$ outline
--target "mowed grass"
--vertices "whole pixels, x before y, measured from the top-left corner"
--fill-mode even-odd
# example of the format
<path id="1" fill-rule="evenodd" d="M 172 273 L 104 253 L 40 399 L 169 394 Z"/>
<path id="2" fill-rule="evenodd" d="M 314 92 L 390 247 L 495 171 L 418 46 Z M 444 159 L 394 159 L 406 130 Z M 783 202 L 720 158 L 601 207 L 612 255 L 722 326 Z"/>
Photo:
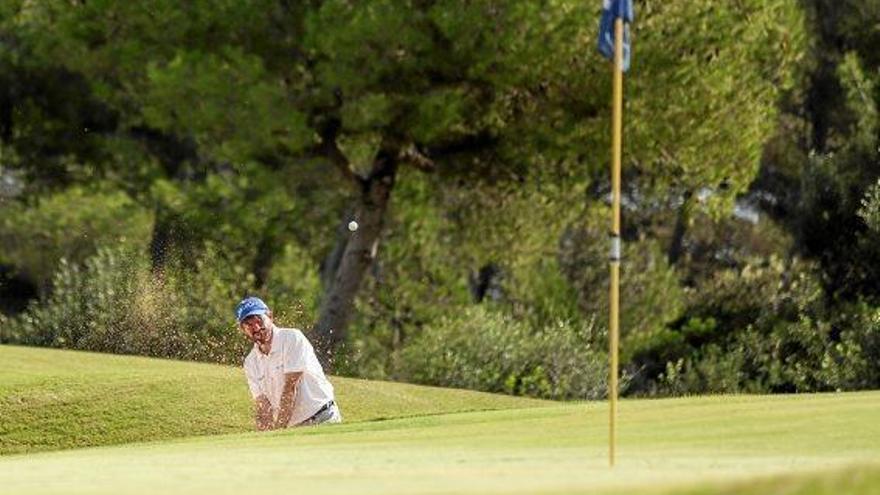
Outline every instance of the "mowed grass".
<path id="1" fill-rule="evenodd" d="M 254 433 L 183 439 L 166 442 L 0 457 L 0 486 L 5 494 L 155 493 L 230 494 L 243 492 L 349 494 L 570 494 L 593 493 L 660 494 L 868 494 L 880 492 L 880 429 L 877 425 L 880 393 L 830 395 L 721 397 L 622 402 L 620 413 L 619 465 L 609 470 L 606 455 L 606 407 L 602 404 L 569 404 L 550 407 L 451 414 L 346 424 L 260 434 Z"/>
<path id="2" fill-rule="evenodd" d="M 253 427 L 250 397 L 242 369 L 207 364 L 26 347 L 0 346 L 0 455 L 167 439 L 192 436 L 252 431 Z M 345 421 L 353 422 L 454 412 L 542 406 L 550 402 L 468 391 L 331 377 Z"/>
<path id="3" fill-rule="evenodd" d="M 612 470 L 607 465 L 607 406 L 602 403 L 565 404 L 538 402 L 546 406 L 404 417 L 382 421 L 365 421 L 275 432 L 194 437 L 126 445 L 0 457 L 0 494 L 98 493 L 158 493 L 230 494 L 239 492 L 373 494 L 518 494 L 522 493 L 577 494 L 582 493 L 799 495 L 880 494 L 880 392 L 775 396 L 725 396 L 654 400 L 624 400 L 620 406 L 619 464 Z M 380 389 L 389 384 L 365 383 L 366 393 L 358 400 L 351 395 L 346 407 L 353 416 L 374 386 Z M 389 398 L 389 410 L 407 416 L 408 406 Z M 457 391 L 425 390 L 426 397 L 437 397 Z M 364 419 L 382 417 L 380 402 Z M 82 429 L 95 418 L 82 417 Z M 42 366 L 55 367 L 60 357 Z"/>

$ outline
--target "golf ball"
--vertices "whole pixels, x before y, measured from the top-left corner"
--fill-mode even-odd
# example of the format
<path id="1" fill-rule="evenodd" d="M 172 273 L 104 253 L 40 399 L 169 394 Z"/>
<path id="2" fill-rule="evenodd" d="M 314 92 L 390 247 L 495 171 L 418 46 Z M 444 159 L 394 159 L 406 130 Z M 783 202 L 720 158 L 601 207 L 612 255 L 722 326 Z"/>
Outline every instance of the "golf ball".
<path id="1" fill-rule="evenodd" d="M 355 221 L 350 221 L 348 225 L 348 229 L 352 232 L 356 231 L 358 228 L 358 223 Z"/>

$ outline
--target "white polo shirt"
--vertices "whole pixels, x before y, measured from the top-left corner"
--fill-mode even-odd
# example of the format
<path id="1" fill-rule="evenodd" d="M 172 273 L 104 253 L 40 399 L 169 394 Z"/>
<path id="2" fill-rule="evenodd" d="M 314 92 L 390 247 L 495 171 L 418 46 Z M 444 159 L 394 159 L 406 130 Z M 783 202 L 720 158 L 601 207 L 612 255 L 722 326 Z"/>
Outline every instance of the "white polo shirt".
<path id="1" fill-rule="evenodd" d="M 300 330 L 275 327 L 270 351 L 268 355 L 263 354 L 256 344 L 246 358 L 243 365 L 251 394 L 254 399 L 263 394 L 268 398 L 276 414 L 279 407 L 285 380 L 284 373 L 303 372 L 302 377 L 298 385 L 291 419 L 288 426 L 295 425 L 310 418 L 322 407 L 334 398 L 334 390 L 332 385 L 327 379 L 311 344 Z"/>

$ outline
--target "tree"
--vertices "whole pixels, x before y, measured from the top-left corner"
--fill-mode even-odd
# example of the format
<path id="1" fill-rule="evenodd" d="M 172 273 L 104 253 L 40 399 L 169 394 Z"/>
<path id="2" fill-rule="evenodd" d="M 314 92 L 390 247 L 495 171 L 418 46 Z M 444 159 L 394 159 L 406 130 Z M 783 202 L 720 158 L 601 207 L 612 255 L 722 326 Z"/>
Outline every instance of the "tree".
<path id="1" fill-rule="evenodd" d="M 289 180 L 335 188 L 344 183 L 352 205 L 342 210 L 345 224 L 352 217 L 361 225 L 355 234 L 341 236 L 324 265 L 327 283 L 314 333 L 325 362 L 344 340 L 355 297 L 377 253 L 396 182 L 404 166 L 467 182 L 519 180 L 538 167 L 571 171 L 602 189 L 606 179 L 608 68 L 592 50 L 599 5 L 565 0 L 549 2 L 479 0 L 474 2 L 393 0 L 304 2 L 219 0 L 134 2 L 110 1 L 71 2 L 6 0 L 14 8 L 6 27 L 31 40 L 41 59 L 88 81 L 91 95 L 119 116 L 113 129 L 104 132 L 105 144 L 118 152 L 108 163 L 108 172 L 144 191 L 190 187 L 215 177 L 231 186 L 226 202 L 259 171 L 290 171 Z M 629 196 L 638 204 L 651 204 L 675 191 L 682 198 L 708 197 L 707 208 L 723 212 L 750 181 L 778 87 L 784 85 L 801 46 L 800 10 L 786 1 L 672 2 L 642 1 L 628 102 L 627 161 Z M 694 199 L 680 200 L 683 222 Z M 303 164 L 324 164 L 317 170 Z"/>
<path id="2" fill-rule="evenodd" d="M 880 101 L 876 71 L 880 64 L 873 42 L 877 36 L 868 27 L 880 22 L 880 3 L 873 1 L 866 2 L 810 0 L 804 2 L 811 40 L 802 83 L 785 97 L 778 131 L 766 148 L 761 172 L 753 187 L 754 194 L 765 211 L 793 234 L 798 253 L 818 261 L 822 267 L 828 299 L 842 301 L 863 298 L 875 301 L 879 294 L 875 282 L 880 254 L 864 220 L 859 215 L 863 200 L 878 177 L 878 128 L 877 109 Z"/>

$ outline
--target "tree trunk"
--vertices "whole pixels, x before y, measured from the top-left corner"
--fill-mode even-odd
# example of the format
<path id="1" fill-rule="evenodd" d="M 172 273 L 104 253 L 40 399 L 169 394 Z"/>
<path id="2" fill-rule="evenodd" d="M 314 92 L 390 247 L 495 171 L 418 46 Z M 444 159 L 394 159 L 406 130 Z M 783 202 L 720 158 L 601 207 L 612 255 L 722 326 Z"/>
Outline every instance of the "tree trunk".
<path id="1" fill-rule="evenodd" d="M 357 230 L 349 233 L 349 237 L 330 285 L 326 287 L 319 313 L 318 320 L 314 327 L 312 336 L 318 356 L 326 370 L 332 368 L 334 356 L 346 339 L 347 329 L 355 298 L 365 275 L 376 258 L 378 246 L 385 215 L 395 180 L 397 164 L 393 157 L 379 156 L 369 177 L 360 181 L 361 191 L 354 208 L 353 220 L 359 224 Z"/>
<path id="2" fill-rule="evenodd" d="M 837 72 L 838 66 L 834 58 L 826 53 L 818 58 L 817 67 L 809 76 L 810 81 L 806 96 L 805 104 L 807 116 L 812 128 L 811 140 L 809 148 L 821 152 L 827 152 L 828 137 L 834 126 L 834 116 L 836 111 L 844 106 L 844 91 L 841 86 Z"/>
<path id="3" fill-rule="evenodd" d="M 502 294 L 500 280 L 502 273 L 500 267 L 492 261 L 482 267 L 477 271 L 470 274 L 468 278 L 468 284 L 472 296 L 473 302 L 480 303 L 488 296 L 490 300 L 497 302 L 502 298 Z"/>
<path id="4" fill-rule="evenodd" d="M 346 248 L 351 237 L 351 233 L 348 228 L 348 224 L 355 216 L 353 210 L 348 210 L 343 216 L 337 228 L 337 240 L 331 252 L 326 255 L 322 261 L 319 268 L 320 277 L 322 288 L 326 294 L 333 285 L 337 271 L 341 263 Z"/>
<path id="5" fill-rule="evenodd" d="M 683 195 L 683 200 L 678 210 L 674 229 L 667 256 L 670 265 L 675 265 L 680 259 L 683 252 L 683 240 L 691 220 L 691 216 L 693 205 L 693 195 L 690 191 L 686 191 Z"/>

